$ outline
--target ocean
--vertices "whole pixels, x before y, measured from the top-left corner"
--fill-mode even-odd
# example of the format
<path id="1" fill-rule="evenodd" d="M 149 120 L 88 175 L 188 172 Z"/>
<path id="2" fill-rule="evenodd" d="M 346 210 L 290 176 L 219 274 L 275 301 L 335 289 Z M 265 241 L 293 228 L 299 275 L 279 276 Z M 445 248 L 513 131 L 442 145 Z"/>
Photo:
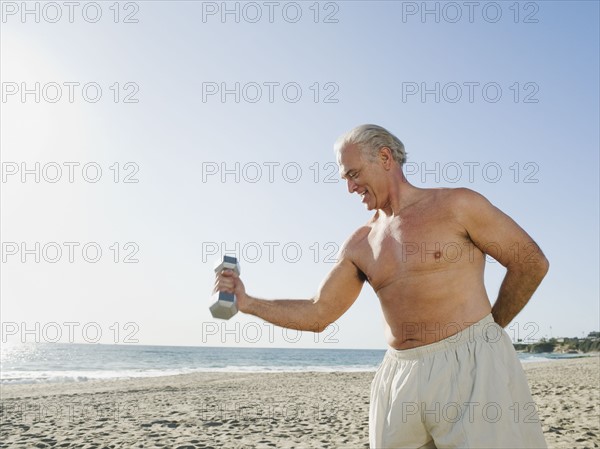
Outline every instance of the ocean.
<path id="1" fill-rule="evenodd" d="M 3 345 L 1 349 L 0 370 L 0 384 L 63 382 L 78 382 L 96 379 L 119 379 L 173 375 L 197 372 L 296 372 L 318 371 L 322 372 L 343 371 L 375 371 L 383 358 L 385 350 L 317 349 L 282 348 L 247 348 L 164 346 L 46 343 L 30 343 L 18 345 Z M 522 363 L 537 361 L 550 361 L 555 359 L 573 357 L 577 355 L 543 353 L 539 354 L 518 353 Z"/>

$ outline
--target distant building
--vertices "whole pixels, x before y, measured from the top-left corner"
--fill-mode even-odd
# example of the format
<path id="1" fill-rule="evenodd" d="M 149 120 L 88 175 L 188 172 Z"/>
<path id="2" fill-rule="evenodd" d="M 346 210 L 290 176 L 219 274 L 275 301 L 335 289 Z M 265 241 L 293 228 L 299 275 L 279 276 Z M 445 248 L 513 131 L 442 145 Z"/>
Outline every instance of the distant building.
<path id="1" fill-rule="evenodd" d="M 595 332 L 590 332 L 587 337 L 588 339 L 592 339 L 594 341 L 600 339 L 600 332 L 598 331 L 593 331 Z"/>

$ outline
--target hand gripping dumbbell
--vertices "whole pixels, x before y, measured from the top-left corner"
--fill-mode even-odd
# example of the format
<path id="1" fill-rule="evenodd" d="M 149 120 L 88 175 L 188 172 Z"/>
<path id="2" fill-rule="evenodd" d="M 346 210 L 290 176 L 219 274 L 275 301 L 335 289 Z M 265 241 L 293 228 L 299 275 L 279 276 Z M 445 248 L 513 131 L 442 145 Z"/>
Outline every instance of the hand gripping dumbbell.
<path id="1" fill-rule="evenodd" d="M 213 317 L 216 318 L 227 320 L 234 316 L 238 311 L 235 295 L 231 293 L 216 291 L 212 297 L 215 302 L 210 306 L 210 310 Z M 217 262 L 214 270 L 217 274 L 226 269 L 233 270 L 236 274 L 240 275 L 240 265 L 235 257 L 229 256 L 223 256 L 222 260 Z"/>

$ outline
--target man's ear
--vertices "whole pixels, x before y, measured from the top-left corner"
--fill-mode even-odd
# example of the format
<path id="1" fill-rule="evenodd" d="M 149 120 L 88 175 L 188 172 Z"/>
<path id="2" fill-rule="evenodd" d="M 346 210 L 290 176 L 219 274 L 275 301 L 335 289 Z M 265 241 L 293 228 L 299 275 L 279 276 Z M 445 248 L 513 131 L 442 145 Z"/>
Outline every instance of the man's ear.
<path id="1" fill-rule="evenodd" d="M 379 151 L 379 158 L 382 163 L 383 163 L 385 169 L 389 169 L 391 167 L 393 159 L 390 148 L 386 146 L 383 146 Z"/>

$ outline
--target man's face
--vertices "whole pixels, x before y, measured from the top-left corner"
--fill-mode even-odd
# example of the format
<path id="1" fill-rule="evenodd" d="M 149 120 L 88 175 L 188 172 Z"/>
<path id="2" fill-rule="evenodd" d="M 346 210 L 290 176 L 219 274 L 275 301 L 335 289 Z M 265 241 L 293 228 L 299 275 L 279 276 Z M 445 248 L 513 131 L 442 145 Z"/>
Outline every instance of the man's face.
<path id="1" fill-rule="evenodd" d="M 348 145 L 341 150 L 338 155 L 338 161 L 340 172 L 342 179 L 346 180 L 349 193 L 356 193 L 362 198 L 362 202 L 366 205 L 368 210 L 380 208 L 386 191 L 382 188 L 385 180 L 385 171 L 380 165 L 378 160 L 370 161 L 367 157 L 363 156 L 359 148 L 355 145 Z"/>

